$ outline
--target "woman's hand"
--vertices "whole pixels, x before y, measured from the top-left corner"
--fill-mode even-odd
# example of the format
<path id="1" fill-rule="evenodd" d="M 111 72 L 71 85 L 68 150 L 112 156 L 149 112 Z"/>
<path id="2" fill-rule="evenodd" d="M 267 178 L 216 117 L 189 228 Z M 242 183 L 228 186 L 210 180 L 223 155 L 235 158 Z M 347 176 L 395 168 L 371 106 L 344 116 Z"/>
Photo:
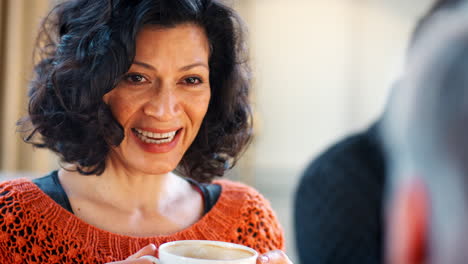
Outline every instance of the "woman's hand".
<path id="1" fill-rule="evenodd" d="M 155 258 L 156 252 L 157 247 L 153 244 L 149 244 L 141 249 L 133 255 L 129 256 L 126 260 L 108 263 L 109 264 L 156 264 L 158 263 L 156 257 Z"/>
<path id="2" fill-rule="evenodd" d="M 258 257 L 257 262 L 257 264 L 293 264 L 284 252 L 279 250 L 275 250 L 266 253 Z"/>

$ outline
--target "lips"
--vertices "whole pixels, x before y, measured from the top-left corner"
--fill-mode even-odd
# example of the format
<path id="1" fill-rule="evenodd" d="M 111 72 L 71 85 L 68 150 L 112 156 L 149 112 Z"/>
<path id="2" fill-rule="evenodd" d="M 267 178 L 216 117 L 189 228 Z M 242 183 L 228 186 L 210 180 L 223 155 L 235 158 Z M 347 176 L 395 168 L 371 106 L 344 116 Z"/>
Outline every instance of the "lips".
<path id="1" fill-rule="evenodd" d="M 180 130 L 175 130 L 170 132 L 162 133 L 157 133 L 137 128 L 133 128 L 132 130 L 138 138 L 142 140 L 143 142 L 153 144 L 159 144 L 168 143 L 174 140 L 176 133 Z"/>
<path id="2" fill-rule="evenodd" d="M 155 132 L 155 129 L 136 128 L 132 128 L 132 134 L 137 143 L 145 152 L 156 153 L 165 153 L 170 151 L 176 147 L 181 136 L 183 128 L 174 129 L 170 130 L 160 131 Z"/>

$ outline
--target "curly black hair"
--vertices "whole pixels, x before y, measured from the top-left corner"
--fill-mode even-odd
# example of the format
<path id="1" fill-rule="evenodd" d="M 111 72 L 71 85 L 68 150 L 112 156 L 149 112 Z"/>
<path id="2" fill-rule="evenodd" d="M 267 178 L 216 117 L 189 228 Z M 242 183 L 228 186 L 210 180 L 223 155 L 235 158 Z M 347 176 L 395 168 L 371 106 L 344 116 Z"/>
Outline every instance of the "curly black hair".
<path id="1" fill-rule="evenodd" d="M 63 162 L 75 164 L 82 175 L 100 175 L 105 169 L 107 156 L 111 146 L 117 146 L 122 142 L 124 135 L 122 126 L 114 118 L 108 105 L 103 102 L 103 96 L 114 88 L 130 67 L 135 56 L 136 36 L 144 25 L 156 25 L 164 27 L 173 27 L 182 23 L 193 23 L 200 26 L 205 30 L 211 48 L 209 62 L 211 91 L 212 95 L 207 113 L 197 136 L 176 169 L 180 174 L 202 182 L 210 181 L 213 177 L 222 175 L 233 166 L 252 138 L 252 116 L 249 101 L 250 76 L 244 39 L 244 26 L 235 11 L 216 0 L 69 0 L 55 6 L 43 22 L 37 39 L 36 54 L 39 60 L 35 65 L 35 75 L 30 83 L 28 115 L 17 123 L 25 134 L 24 140 L 40 148 L 47 148 L 58 154 Z"/>

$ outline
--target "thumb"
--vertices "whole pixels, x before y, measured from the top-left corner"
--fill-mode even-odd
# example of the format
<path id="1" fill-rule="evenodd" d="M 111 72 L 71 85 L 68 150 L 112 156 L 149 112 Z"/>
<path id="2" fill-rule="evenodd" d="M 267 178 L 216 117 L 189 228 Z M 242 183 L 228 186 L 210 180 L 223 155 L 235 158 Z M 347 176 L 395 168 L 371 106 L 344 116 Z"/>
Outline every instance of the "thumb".
<path id="1" fill-rule="evenodd" d="M 157 249 L 155 245 L 151 243 L 141 249 L 132 255 L 127 258 L 127 260 L 130 260 L 140 258 L 140 257 L 149 255 L 150 256 L 155 256 L 156 252 L 156 248 Z"/>
<path id="2" fill-rule="evenodd" d="M 258 257 L 257 262 L 257 264 L 292 264 L 292 263 L 284 252 L 279 250 L 275 250 L 268 252 Z"/>

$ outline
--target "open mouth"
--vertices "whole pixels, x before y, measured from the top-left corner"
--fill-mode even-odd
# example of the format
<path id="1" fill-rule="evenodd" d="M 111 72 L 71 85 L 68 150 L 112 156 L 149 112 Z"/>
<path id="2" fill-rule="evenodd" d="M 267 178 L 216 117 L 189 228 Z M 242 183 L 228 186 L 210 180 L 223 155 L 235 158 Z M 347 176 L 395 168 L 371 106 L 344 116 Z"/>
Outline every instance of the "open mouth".
<path id="1" fill-rule="evenodd" d="M 182 129 L 179 129 L 174 131 L 163 133 L 156 133 L 136 128 L 132 128 L 132 132 L 140 139 L 145 143 L 156 144 L 160 144 L 169 143 L 173 141 L 175 137 Z"/>

